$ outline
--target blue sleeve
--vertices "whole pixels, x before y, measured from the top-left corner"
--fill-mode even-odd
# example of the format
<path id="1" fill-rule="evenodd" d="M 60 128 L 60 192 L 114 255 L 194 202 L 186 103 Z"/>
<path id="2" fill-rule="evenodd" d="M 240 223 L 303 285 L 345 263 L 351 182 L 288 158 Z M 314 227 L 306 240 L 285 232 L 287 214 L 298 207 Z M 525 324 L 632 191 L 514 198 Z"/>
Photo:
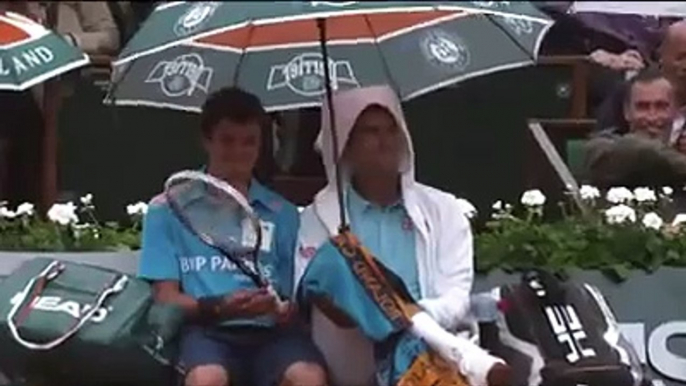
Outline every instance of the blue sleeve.
<path id="1" fill-rule="evenodd" d="M 146 279 L 155 281 L 164 280 L 180 280 L 180 269 L 175 246 L 171 235 L 172 219 L 168 210 L 164 205 L 155 204 L 151 204 L 144 218 L 143 224 L 142 241 L 142 247 L 138 271 L 139 277 Z"/>
<path id="2" fill-rule="evenodd" d="M 280 294 L 287 298 L 291 298 L 293 291 L 295 257 L 295 253 L 300 222 L 300 217 L 297 210 L 293 205 L 288 205 L 282 214 L 282 218 L 277 226 L 278 238 L 277 255 L 278 253 L 278 273 L 279 281 L 278 289 Z"/>

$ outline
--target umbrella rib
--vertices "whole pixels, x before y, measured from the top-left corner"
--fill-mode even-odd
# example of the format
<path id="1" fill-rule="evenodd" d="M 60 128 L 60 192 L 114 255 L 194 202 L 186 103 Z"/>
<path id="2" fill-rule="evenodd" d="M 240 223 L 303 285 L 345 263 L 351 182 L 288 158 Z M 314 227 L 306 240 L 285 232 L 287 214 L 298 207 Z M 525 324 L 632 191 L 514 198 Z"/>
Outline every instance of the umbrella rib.
<path id="1" fill-rule="evenodd" d="M 500 23 L 492 18 L 492 15 L 486 14 L 482 14 L 492 23 L 496 25 L 510 40 L 534 62 L 536 62 L 536 53 L 530 54 L 526 48 L 522 46 L 522 45 L 518 40 L 513 37 L 511 33 L 506 30 Z"/>
<path id="2" fill-rule="evenodd" d="M 238 87 L 238 81 L 241 68 L 247 51 L 247 47 L 249 47 L 255 28 L 254 19 L 249 19 L 247 22 L 246 27 L 249 28 L 246 39 L 246 42 L 242 48 L 241 46 L 241 53 L 238 59 L 238 62 L 236 66 L 236 70 L 234 71 L 233 84 L 236 87 Z"/>
<path id="3" fill-rule="evenodd" d="M 400 90 L 397 83 L 391 73 L 390 67 L 381 49 L 379 40 L 378 40 L 376 31 L 374 29 L 370 19 L 368 15 L 364 14 L 362 16 L 370 31 L 372 35 L 373 41 L 372 45 L 376 48 L 383 66 L 386 71 L 388 75 L 389 83 L 396 92 L 396 94 L 401 95 Z"/>

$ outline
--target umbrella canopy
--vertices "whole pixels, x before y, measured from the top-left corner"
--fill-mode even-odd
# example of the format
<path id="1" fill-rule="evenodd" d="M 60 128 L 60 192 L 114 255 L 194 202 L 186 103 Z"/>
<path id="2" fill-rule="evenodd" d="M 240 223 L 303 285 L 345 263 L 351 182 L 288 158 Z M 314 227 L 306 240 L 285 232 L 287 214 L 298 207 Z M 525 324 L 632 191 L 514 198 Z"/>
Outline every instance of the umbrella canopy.
<path id="1" fill-rule="evenodd" d="M 606 13 L 629 14 L 652 16 L 663 16 L 686 17 L 686 2 L 672 1 L 674 2 L 662 2 L 658 1 L 654 2 L 626 1 L 576 1 L 571 8 L 571 12 L 591 12 Z"/>
<path id="2" fill-rule="evenodd" d="M 89 64 L 89 57 L 78 48 L 73 46 L 60 36 L 28 18 L 12 12 L 0 12 L 0 90 L 22 91 L 30 87 L 71 70 Z"/>
<path id="3" fill-rule="evenodd" d="M 527 2 L 407 2 L 214 2 L 165 4 L 157 8 L 113 65 L 113 91 L 108 100 L 119 105 L 143 105 L 198 111 L 208 94 L 225 86 L 236 85 L 258 95 L 268 110 L 285 110 L 319 105 L 325 92 L 324 69 L 317 19 L 326 18 L 327 64 L 333 88 L 340 89 L 390 83 L 404 100 L 412 98 L 467 78 L 534 63 L 543 36 L 553 21 Z"/>

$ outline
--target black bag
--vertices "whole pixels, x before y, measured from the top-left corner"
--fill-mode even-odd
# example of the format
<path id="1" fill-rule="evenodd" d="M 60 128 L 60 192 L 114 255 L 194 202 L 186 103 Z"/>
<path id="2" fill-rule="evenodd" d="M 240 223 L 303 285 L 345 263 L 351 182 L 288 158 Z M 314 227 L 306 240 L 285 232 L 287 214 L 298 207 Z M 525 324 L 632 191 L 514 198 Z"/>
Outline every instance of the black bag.
<path id="1" fill-rule="evenodd" d="M 646 383 L 644 372 L 633 347 L 620 333 L 614 315 L 598 289 L 588 284 L 578 284 L 543 271 L 532 271 L 524 274 L 519 284 L 507 285 L 493 289 L 490 293 L 477 295 L 473 298 L 472 307 L 479 323 L 481 345 L 513 366 L 515 386 L 638 386 Z"/>

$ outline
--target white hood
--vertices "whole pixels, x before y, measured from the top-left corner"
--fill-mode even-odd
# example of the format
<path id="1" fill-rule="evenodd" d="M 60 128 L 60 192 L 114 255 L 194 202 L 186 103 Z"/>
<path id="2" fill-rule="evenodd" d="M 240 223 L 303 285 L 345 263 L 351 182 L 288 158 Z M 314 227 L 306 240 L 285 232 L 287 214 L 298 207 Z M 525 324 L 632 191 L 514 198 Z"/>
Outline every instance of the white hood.
<path id="1" fill-rule="evenodd" d="M 414 154 L 412 142 L 400 102 L 395 92 L 391 87 L 383 85 L 360 88 L 356 88 L 334 93 L 332 97 L 336 122 L 336 130 L 338 134 L 338 147 L 336 155 L 333 154 L 331 127 L 329 116 L 329 106 L 327 102 L 322 106 L 321 118 L 321 130 L 314 146 L 320 151 L 327 175 L 328 184 L 327 189 L 335 189 L 335 160 L 342 152 L 348 140 L 349 136 L 356 121 L 362 112 L 371 105 L 379 105 L 387 109 L 394 117 L 406 138 L 407 150 L 406 156 L 399 170 L 402 174 L 402 181 L 404 187 L 415 182 L 414 169 Z"/>

